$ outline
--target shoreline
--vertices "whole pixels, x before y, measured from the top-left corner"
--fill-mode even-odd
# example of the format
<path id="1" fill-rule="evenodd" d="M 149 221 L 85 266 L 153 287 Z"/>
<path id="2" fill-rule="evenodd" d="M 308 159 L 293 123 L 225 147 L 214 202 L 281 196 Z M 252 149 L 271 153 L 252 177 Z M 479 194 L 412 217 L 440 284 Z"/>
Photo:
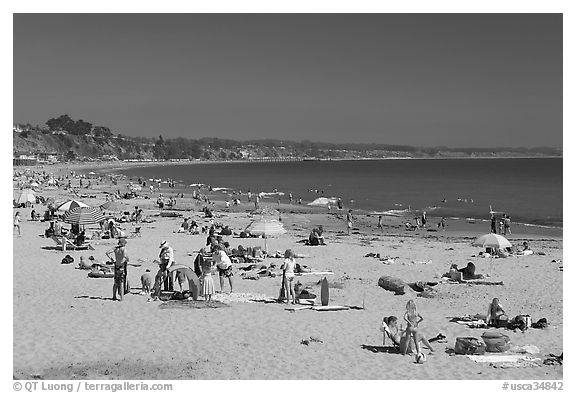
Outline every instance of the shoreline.
<path id="1" fill-rule="evenodd" d="M 202 165 L 213 164 L 221 165 L 243 163 L 268 163 L 264 161 L 179 161 L 175 162 L 165 161 L 138 162 L 132 161 L 107 161 L 103 162 L 84 162 L 62 163 L 24 167 L 13 167 L 14 172 L 20 168 L 39 169 L 47 170 L 52 169 L 63 175 L 73 171 L 85 174 L 91 170 L 108 172 L 116 170 L 124 170 L 134 168 L 147 168 L 173 166 Z M 529 231 L 533 228 L 538 233 L 545 231 L 553 232 L 552 236 L 556 238 L 563 238 L 563 226 L 548 225 L 520 222 L 516 222 L 512 225 L 526 229 L 519 232 Z M 397 215 L 388 215 L 381 212 L 375 212 L 371 209 L 353 208 L 355 215 L 361 215 L 369 217 L 376 217 L 380 215 L 397 218 L 400 220 L 412 222 L 415 214 L 422 210 L 417 209 Z M 294 207 L 299 206 L 304 209 L 307 214 L 330 214 L 331 212 L 324 208 L 307 206 L 306 203 L 299 205 L 295 203 L 291 205 L 286 203 L 286 207 L 290 206 Z M 467 223 L 468 217 L 444 216 L 449 223 L 455 223 L 460 227 Z M 187 184 L 177 183 L 177 188 L 162 191 L 168 194 L 191 189 Z M 209 194 L 213 200 L 223 201 L 228 198 L 227 193 L 213 192 Z M 488 218 L 474 217 L 476 224 L 489 222 Z M 432 210 L 427 214 L 431 219 L 438 220 L 441 216 L 436 216 Z M 276 206 L 276 202 L 269 202 L 265 196 L 262 203 L 270 203 L 272 207 Z M 333 160 L 337 161 L 366 161 L 364 160 Z M 228 185 L 218 185 L 218 187 L 225 187 Z M 463 158 L 467 159 L 479 159 L 477 158 Z M 461 159 L 459 158 L 447 158 L 451 159 Z M 498 159 L 498 157 L 488 159 Z M 142 191 L 142 195 L 147 194 Z"/>

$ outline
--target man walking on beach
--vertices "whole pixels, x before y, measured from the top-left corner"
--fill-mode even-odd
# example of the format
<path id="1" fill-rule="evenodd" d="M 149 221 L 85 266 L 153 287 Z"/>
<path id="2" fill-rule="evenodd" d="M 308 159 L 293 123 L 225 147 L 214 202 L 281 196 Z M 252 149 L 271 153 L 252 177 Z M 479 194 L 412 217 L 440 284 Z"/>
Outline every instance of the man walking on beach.
<path id="1" fill-rule="evenodd" d="M 106 256 L 112 261 L 114 262 L 114 273 L 113 296 L 112 300 L 116 301 L 117 300 L 122 301 L 125 290 L 127 273 L 127 264 L 129 260 L 125 247 L 127 243 L 126 238 L 120 238 L 117 246 L 113 249 L 106 252 Z M 115 296 L 118 292 L 119 299 Z"/>
<path id="2" fill-rule="evenodd" d="M 353 223 L 352 209 L 349 209 L 346 217 L 347 225 L 347 234 L 350 235 L 350 230 L 352 229 Z"/>
<path id="3" fill-rule="evenodd" d="M 378 219 L 378 221 L 377 228 L 381 230 L 383 233 L 383 226 L 382 219 L 382 215 L 380 215 Z"/>

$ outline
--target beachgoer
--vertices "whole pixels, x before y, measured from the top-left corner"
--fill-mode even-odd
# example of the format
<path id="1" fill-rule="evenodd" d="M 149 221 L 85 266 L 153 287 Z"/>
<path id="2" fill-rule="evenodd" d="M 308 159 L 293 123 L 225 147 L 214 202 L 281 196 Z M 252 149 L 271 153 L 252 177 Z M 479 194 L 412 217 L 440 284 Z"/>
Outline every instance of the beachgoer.
<path id="1" fill-rule="evenodd" d="M 475 271 L 475 267 L 474 263 L 469 261 L 466 267 L 456 270 L 462 273 L 462 278 L 465 279 L 472 279 L 476 278 Z"/>
<path id="2" fill-rule="evenodd" d="M 511 220 L 510 216 L 506 216 L 504 220 L 504 235 L 508 235 L 507 234 L 511 235 L 511 227 L 510 229 L 511 224 Z"/>
<path id="3" fill-rule="evenodd" d="M 415 344 L 416 353 L 419 354 L 421 353 L 420 341 L 422 341 L 427 348 L 432 352 L 434 351 L 429 342 L 419 333 L 418 325 L 423 321 L 423 317 L 417 312 L 416 304 L 413 300 L 409 300 L 406 305 L 406 311 L 404 315 L 404 319 L 407 323 L 406 333 L 412 336 Z M 407 346 L 402 353 L 406 355 Z"/>
<path id="4" fill-rule="evenodd" d="M 202 276 L 202 292 L 206 302 L 210 302 L 215 291 L 214 286 L 214 282 L 212 276 L 212 267 L 214 266 L 214 262 L 213 258 L 206 258 L 200 257 L 199 260 Z M 204 250 L 199 254 L 201 256 Z"/>
<path id="5" fill-rule="evenodd" d="M 146 269 L 145 274 L 144 272 L 141 276 L 141 280 L 142 290 L 145 294 L 149 295 L 153 287 L 153 280 L 150 271 L 150 269 Z"/>
<path id="6" fill-rule="evenodd" d="M 346 217 L 347 225 L 347 234 L 350 235 L 350 230 L 351 230 L 353 226 L 353 222 L 352 209 L 349 209 Z"/>
<path id="7" fill-rule="evenodd" d="M 523 247 L 522 251 L 525 251 L 530 250 L 530 247 L 527 241 L 524 241 L 523 243 Z"/>
<path id="8" fill-rule="evenodd" d="M 423 211 L 421 219 L 421 223 L 423 228 L 426 228 L 427 219 L 426 216 L 426 211 Z"/>
<path id="9" fill-rule="evenodd" d="M 18 210 L 15 214 L 13 224 L 14 228 L 17 229 L 18 233 L 18 236 L 21 237 L 21 226 L 20 228 L 21 218 L 20 213 Z"/>
<path id="10" fill-rule="evenodd" d="M 377 228 L 381 230 L 382 232 L 383 230 L 382 215 L 380 215 L 378 219 L 378 221 Z"/>
<path id="11" fill-rule="evenodd" d="M 126 238 L 120 238 L 117 246 L 113 249 L 106 252 L 106 256 L 112 261 L 114 262 L 114 274 L 113 295 L 112 299 L 122 301 L 124 293 L 126 288 L 127 266 L 129 259 L 125 247 L 127 243 Z M 117 294 L 118 292 L 119 299 L 117 299 Z"/>
<path id="12" fill-rule="evenodd" d="M 174 263 L 174 253 L 168 242 L 165 240 L 159 245 L 161 250 L 159 256 L 160 262 L 159 266 L 159 270 L 155 278 L 155 283 L 153 297 L 157 297 L 160 293 L 162 289 L 162 284 L 164 284 L 164 290 L 168 291 L 173 289 L 171 277 L 167 269 Z"/>
<path id="13" fill-rule="evenodd" d="M 289 194 L 289 203 L 292 204 L 293 200 L 293 196 L 291 192 Z"/>
<path id="14" fill-rule="evenodd" d="M 494 215 L 492 213 L 490 221 L 491 230 L 491 233 L 497 233 L 496 224 L 496 219 Z"/>
<path id="15" fill-rule="evenodd" d="M 233 290 L 233 279 L 232 281 L 233 274 L 232 267 L 232 263 L 230 259 L 224 250 L 223 245 L 217 244 L 214 248 L 213 258 L 219 273 L 220 291 L 223 292 L 224 282 L 224 277 L 228 278 L 229 283 L 230 287 L 230 294 Z"/>
<path id="16" fill-rule="evenodd" d="M 290 296 L 292 296 L 292 304 L 296 304 L 296 300 L 293 286 L 293 282 L 295 275 L 294 269 L 296 264 L 294 258 L 294 254 L 291 249 L 287 249 L 284 256 L 285 258 L 284 262 L 281 268 L 283 271 L 282 285 L 283 285 L 286 296 L 286 301 L 290 303 Z"/>
<path id="17" fill-rule="evenodd" d="M 489 326 L 493 326 L 497 325 L 497 321 L 502 318 L 501 317 L 506 315 L 505 312 L 501 306 L 498 298 L 493 298 L 493 299 L 489 306 L 487 315 L 486 320 L 486 324 Z"/>
<path id="18" fill-rule="evenodd" d="M 439 223 L 438 222 L 438 227 L 442 229 L 444 232 L 446 228 L 446 222 L 445 217 L 442 217 Z"/>

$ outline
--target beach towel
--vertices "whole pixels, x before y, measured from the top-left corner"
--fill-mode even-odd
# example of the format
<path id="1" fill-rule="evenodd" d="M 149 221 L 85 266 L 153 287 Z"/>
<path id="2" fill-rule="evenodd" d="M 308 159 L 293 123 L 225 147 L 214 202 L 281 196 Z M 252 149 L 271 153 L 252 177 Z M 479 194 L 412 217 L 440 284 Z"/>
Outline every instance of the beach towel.
<path id="1" fill-rule="evenodd" d="M 519 354 L 512 355 L 466 355 L 467 358 L 477 363 L 512 363 L 517 362 L 521 360 L 526 361 L 537 361 L 537 359 L 531 356 Z"/>

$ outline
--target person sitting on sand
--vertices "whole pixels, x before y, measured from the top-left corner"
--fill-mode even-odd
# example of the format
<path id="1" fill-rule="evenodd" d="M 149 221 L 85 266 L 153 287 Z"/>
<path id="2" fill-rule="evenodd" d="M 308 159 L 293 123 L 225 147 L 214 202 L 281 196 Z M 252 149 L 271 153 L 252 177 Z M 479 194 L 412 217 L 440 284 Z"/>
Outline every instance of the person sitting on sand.
<path id="1" fill-rule="evenodd" d="M 77 246 L 81 246 L 85 243 L 86 239 L 85 230 L 82 230 L 77 236 L 74 242 Z"/>
<path id="2" fill-rule="evenodd" d="M 434 351 L 429 342 L 419 333 L 418 325 L 423 321 L 423 317 L 417 312 L 416 304 L 413 300 L 409 300 L 406 305 L 406 312 L 404 315 L 404 319 L 407 323 L 406 334 L 414 340 L 417 355 L 421 353 L 420 341 L 422 341 L 427 348 L 432 352 Z M 407 351 L 407 346 L 402 349 L 401 353 L 405 355 Z"/>
<path id="3" fill-rule="evenodd" d="M 384 332 L 383 341 L 383 345 L 385 345 L 387 336 L 392 342 L 394 347 L 398 349 L 398 353 L 406 353 L 410 354 L 414 352 L 415 344 L 411 337 L 407 334 L 406 330 L 402 330 L 402 325 L 398 326 L 398 318 L 395 316 L 391 316 L 387 317 L 384 317 L 380 330 Z M 443 340 L 446 338 L 443 334 L 439 334 L 439 335 L 428 340 L 429 342 Z"/>
<path id="4" fill-rule="evenodd" d="M 490 303 L 486 319 L 486 324 L 489 326 L 496 326 L 499 320 L 506 316 L 505 312 L 501 306 L 498 298 L 493 298 L 492 302 Z"/>
<path id="5" fill-rule="evenodd" d="M 188 218 L 184 218 L 184 220 L 179 228 L 176 232 L 179 233 L 184 233 L 190 230 L 190 225 L 188 221 Z"/>
<path id="6" fill-rule="evenodd" d="M 469 261 L 465 267 L 457 270 L 458 271 L 462 273 L 462 278 L 466 280 L 475 279 L 475 278 L 479 278 L 475 273 L 475 264 Z"/>

